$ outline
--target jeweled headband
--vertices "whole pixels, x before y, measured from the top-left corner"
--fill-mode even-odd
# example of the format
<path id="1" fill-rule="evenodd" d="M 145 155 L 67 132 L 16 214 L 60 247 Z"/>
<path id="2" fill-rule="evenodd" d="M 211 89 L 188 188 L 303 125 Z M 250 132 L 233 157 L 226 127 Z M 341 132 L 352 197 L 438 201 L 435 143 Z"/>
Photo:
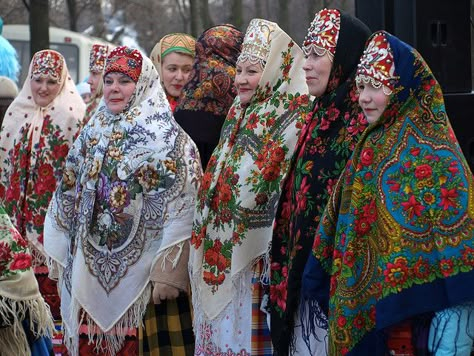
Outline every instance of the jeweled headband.
<path id="1" fill-rule="evenodd" d="M 307 56 L 314 52 L 321 57 L 326 53 L 332 62 L 333 60 L 340 31 L 341 15 L 337 9 L 323 9 L 317 13 L 308 30 L 308 32 L 303 42 L 302 49 Z"/>
<path id="2" fill-rule="evenodd" d="M 32 63 L 32 70 L 31 77 L 37 77 L 50 78 L 55 80 L 59 83 L 61 80 L 61 74 L 63 69 L 64 63 L 64 57 L 59 53 L 55 51 L 51 50 L 44 50 L 38 52 L 33 56 Z"/>
<path id="3" fill-rule="evenodd" d="M 261 19 L 252 19 L 246 32 L 242 46 L 242 50 L 237 62 L 249 61 L 250 63 L 255 64 L 260 63 L 264 67 L 270 51 L 271 34 L 275 29 L 275 24 L 269 21 Z"/>
<path id="4" fill-rule="evenodd" d="M 139 77 L 141 73 L 141 70 L 143 58 L 141 54 L 138 50 L 124 46 L 120 46 L 111 51 L 107 59 L 105 71 L 104 76 L 111 72 L 119 72 L 124 74 L 130 77 L 134 82 L 138 82 Z"/>
<path id="5" fill-rule="evenodd" d="M 358 65 L 356 76 L 356 83 L 358 84 L 362 82 L 369 83 L 376 88 L 379 88 L 383 86 L 383 90 L 386 95 L 389 95 L 393 92 L 395 84 L 398 78 L 395 75 L 394 57 L 388 40 L 384 33 L 381 32 L 374 35 L 365 49 Z"/>

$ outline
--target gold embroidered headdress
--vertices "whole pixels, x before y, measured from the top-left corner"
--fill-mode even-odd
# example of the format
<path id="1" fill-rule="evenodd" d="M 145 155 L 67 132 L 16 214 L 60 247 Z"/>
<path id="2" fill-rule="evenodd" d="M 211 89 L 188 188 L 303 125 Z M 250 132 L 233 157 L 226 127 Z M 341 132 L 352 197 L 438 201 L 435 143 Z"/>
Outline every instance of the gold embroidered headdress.
<path id="1" fill-rule="evenodd" d="M 266 63 L 270 49 L 271 36 L 275 29 L 274 23 L 261 19 L 253 19 L 250 23 L 244 38 L 244 41 L 242 46 L 242 50 L 237 62 L 249 61 L 250 63 L 255 64 L 260 63 L 264 68 Z"/>

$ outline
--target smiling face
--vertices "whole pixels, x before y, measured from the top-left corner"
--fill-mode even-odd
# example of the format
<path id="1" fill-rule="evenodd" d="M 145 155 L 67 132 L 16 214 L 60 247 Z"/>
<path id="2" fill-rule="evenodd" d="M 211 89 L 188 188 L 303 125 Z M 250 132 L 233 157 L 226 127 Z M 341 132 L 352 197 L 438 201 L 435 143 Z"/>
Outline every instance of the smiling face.
<path id="1" fill-rule="evenodd" d="M 383 85 L 376 89 L 370 82 L 366 83 L 361 80 L 357 86 L 359 93 L 359 103 L 365 115 L 368 122 L 373 123 L 377 121 L 381 116 L 388 104 L 390 96 L 385 94 L 383 90 Z"/>
<path id="2" fill-rule="evenodd" d="M 306 81 L 310 94 L 316 97 L 321 97 L 325 93 L 327 88 L 332 67 L 332 62 L 327 54 L 319 55 L 316 52 L 312 51 L 308 56 L 307 54 L 303 67 L 304 72 L 305 70 Z"/>
<path id="3" fill-rule="evenodd" d="M 56 80 L 51 78 L 40 76 L 34 76 L 31 80 L 31 89 L 33 98 L 36 104 L 41 107 L 45 107 L 49 105 L 56 97 L 59 93 L 60 89 L 60 83 Z"/>
<path id="4" fill-rule="evenodd" d="M 168 94 L 174 97 L 179 97 L 184 86 L 190 79 L 190 75 L 192 71 L 193 63 L 193 58 L 188 55 L 176 52 L 168 53 L 163 59 L 162 64 L 162 81 L 165 89 Z"/>
<path id="5" fill-rule="evenodd" d="M 136 87 L 136 83 L 132 79 L 126 75 L 118 72 L 109 72 L 104 78 L 104 99 L 107 106 L 110 111 L 114 114 L 118 114 L 125 110 L 133 94 Z"/>
<path id="6" fill-rule="evenodd" d="M 247 105 L 250 101 L 254 94 L 263 73 L 263 68 L 261 64 L 253 64 L 247 60 L 236 63 L 236 70 L 235 85 L 242 105 Z"/>

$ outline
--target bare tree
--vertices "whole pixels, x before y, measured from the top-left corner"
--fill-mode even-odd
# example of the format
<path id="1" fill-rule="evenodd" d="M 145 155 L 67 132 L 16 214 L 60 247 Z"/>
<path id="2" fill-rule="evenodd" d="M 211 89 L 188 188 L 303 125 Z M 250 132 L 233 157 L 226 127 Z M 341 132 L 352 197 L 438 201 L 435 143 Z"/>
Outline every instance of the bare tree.
<path id="1" fill-rule="evenodd" d="M 69 16 L 69 29 L 72 31 L 76 31 L 77 33 L 77 16 L 78 18 L 76 0 L 66 0 L 67 7 Z"/>
<path id="2" fill-rule="evenodd" d="M 189 0 L 190 6 L 191 33 L 195 36 L 197 37 L 201 31 L 200 23 L 199 19 L 200 17 L 199 4 L 199 0 Z"/>
<path id="3" fill-rule="evenodd" d="M 264 0 L 255 0 L 255 16 L 258 18 L 263 18 L 262 5 L 262 1 Z"/>
<path id="4" fill-rule="evenodd" d="M 214 25 L 210 15 L 209 8 L 209 0 L 202 0 L 200 1 L 202 24 L 203 22 L 203 29 L 206 29 Z"/>
<path id="5" fill-rule="evenodd" d="M 49 48 L 49 7 L 48 0 L 30 0 L 29 5 L 26 0 L 23 0 L 25 5 L 29 11 L 30 37 L 30 58 L 35 53 L 41 50 Z"/>
<path id="6" fill-rule="evenodd" d="M 242 0 L 233 0 L 232 2 L 232 6 L 231 17 L 230 22 L 238 28 L 242 28 L 243 22 Z"/>
<path id="7" fill-rule="evenodd" d="M 284 30 L 289 32 L 290 28 L 289 27 L 289 10 L 288 12 L 289 6 L 289 2 L 286 0 L 279 0 L 279 1 L 278 22 L 280 27 Z"/>

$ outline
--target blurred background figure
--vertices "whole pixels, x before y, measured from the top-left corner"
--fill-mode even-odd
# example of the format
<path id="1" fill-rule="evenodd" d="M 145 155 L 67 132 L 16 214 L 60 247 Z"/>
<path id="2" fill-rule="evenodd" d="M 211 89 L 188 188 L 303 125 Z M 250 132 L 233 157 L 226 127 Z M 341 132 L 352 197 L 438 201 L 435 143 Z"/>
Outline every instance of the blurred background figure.
<path id="1" fill-rule="evenodd" d="M 76 85 L 76 88 L 78 92 L 86 104 L 90 103 L 91 99 L 91 92 L 90 85 L 86 82 L 81 82 Z"/>
<path id="2" fill-rule="evenodd" d="M 244 34 L 234 26 L 225 24 L 213 27 L 205 31 L 198 39 L 196 43 L 196 56 L 193 69 L 193 75 L 189 82 L 184 89 L 183 97 L 179 103 L 174 115 L 177 121 L 191 137 L 199 149 L 203 169 L 205 169 L 208 161 L 219 140 L 222 125 L 236 94 L 234 84 L 236 62 L 241 50 Z"/>
<path id="3" fill-rule="evenodd" d="M 8 77 L 4 76 L 0 76 L 0 127 L 3 120 L 6 111 L 9 106 L 18 94 L 18 88 L 14 81 Z"/>
<path id="4" fill-rule="evenodd" d="M 159 41 L 153 49 L 150 56 L 160 76 L 161 82 L 172 110 L 174 112 L 177 106 L 184 87 L 189 81 L 193 67 L 195 52 L 195 38 L 189 35 L 182 33 L 173 33 L 165 36 Z"/>
<path id="5" fill-rule="evenodd" d="M 3 20 L 0 16 L 0 76 L 5 76 L 9 78 L 16 84 L 18 83 L 18 75 L 20 70 L 20 66 L 15 48 L 13 47 L 7 39 L 2 36 L 3 28 Z"/>

